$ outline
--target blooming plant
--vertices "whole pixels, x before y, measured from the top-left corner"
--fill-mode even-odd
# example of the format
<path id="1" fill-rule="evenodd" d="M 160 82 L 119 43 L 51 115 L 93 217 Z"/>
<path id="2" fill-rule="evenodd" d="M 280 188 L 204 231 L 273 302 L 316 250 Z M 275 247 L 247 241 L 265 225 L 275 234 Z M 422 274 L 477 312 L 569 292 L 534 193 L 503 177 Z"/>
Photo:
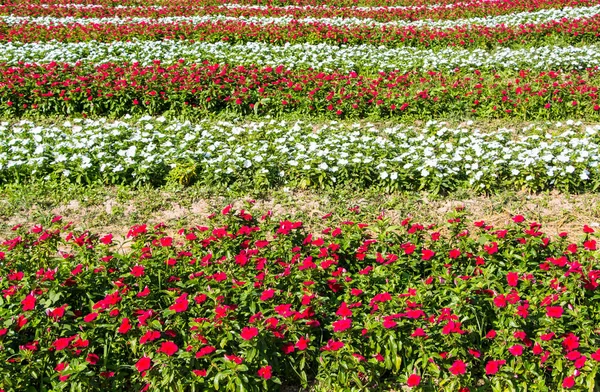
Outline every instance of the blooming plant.
<path id="1" fill-rule="evenodd" d="M 292 219 L 277 221 L 250 210 L 237 211 L 228 206 L 212 216 L 210 225 L 184 228 L 175 232 L 164 226 L 135 225 L 129 230 L 124 248 L 110 235 L 77 231 L 60 217 L 30 228 L 14 227 L 14 235 L 0 244 L 0 302 L 0 388 L 6 391 L 35 390 L 268 390 L 279 384 L 308 386 L 309 382 L 324 390 L 348 390 L 368 387 L 383 389 L 403 385 L 416 390 L 522 390 L 592 389 L 599 380 L 600 340 L 597 334 L 600 273 L 595 229 L 585 226 L 582 235 L 562 233 L 554 240 L 543 233 L 541 225 L 516 215 L 508 226 L 497 229 L 482 221 L 470 222 L 460 209 L 451 214 L 445 227 L 425 226 L 407 219 L 395 227 L 383 218 L 374 222 L 340 221 L 325 217 L 326 227 L 318 234 Z"/>

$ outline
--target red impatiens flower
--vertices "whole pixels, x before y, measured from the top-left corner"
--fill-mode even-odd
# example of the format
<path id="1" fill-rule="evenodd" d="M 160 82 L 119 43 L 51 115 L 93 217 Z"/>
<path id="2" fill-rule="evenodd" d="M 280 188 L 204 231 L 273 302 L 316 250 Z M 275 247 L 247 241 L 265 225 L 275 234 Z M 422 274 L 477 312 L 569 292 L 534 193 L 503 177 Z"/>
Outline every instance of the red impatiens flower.
<path id="1" fill-rule="evenodd" d="M 332 323 L 334 333 L 335 332 L 342 332 L 350 328 L 352 323 L 352 319 L 343 318 L 345 319 L 338 320 Z"/>
<path id="2" fill-rule="evenodd" d="M 508 285 L 514 287 L 515 287 L 518 285 L 519 275 L 517 272 L 508 272 L 506 277 Z"/>
<path id="3" fill-rule="evenodd" d="M 270 379 L 272 376 L 272 371 L 271 373 L 272 367 L 269 365 L 268 365 L 261 367 L 258 371 L 258 376 L 266 380 Z"/>
<path id="4" fill-rule="evenodd" d="M 265 301 L 273 297 L 275 293 L 275 290 L 273 289 L 267 289 L 263 291 L 260 297 L 261 302 L 262 301 Z"/>
<path id="5" fill-rule="evenodd" d="M 137 265 L 131 268 L 131 275 L 133 275 L 135 277 L 140 277 L 144 275 L 144 266 Z"/>
<path id="6" fill-rule="evenodd" d="M 257 336 L 259 332 L 259 330 L 255 327 L 244 327 L 240 333 L 241 337 L 245 340 L 250 340 Z"/>
<path id="7" fill-rule="evenodd" d="M 435 254 L 434 250 L 424 249 L 422 251 L 422 255 L 421 259 L 424 261 L 427 261 L 431 259 Z"/>
<path id="8" fill-rule="evenodd" d="M 449 369 L 450 372 L 454 375 L 461 375 L 466 373 L 466 363 L 461 360 L 456 360 Z"/>
<path id="9" fill-rule="evenodd" d="M 123 318 L 121 324 L 118 329 L 118 333 L 123 334 L 127 333 L 131 328 L 130 320 L 127 318 Z"/>
<path id="10" fill-rule="evenodd" d="M 502 294 L 500 294 L 495 297 L 494 297 L 493 301 L 495 306 L 501 308 L 505 307 L 507 304 L 506 297 Z"/>
<path id="11" fill-rule="evenodd" d="M 310 343 L 310 340 L 304 337 L 300 337 L 300 338 L 296 344 L 295 345 L 296 348 L 298 348 L 298 350 L 302 351 L 308 348 L 308 343 Z"/>
<path id="12" fill-rule="evenodd" d="M 201 377 L 205 377 L 207 375 L 207 371 L 204 369 L 200 370 L 192 370 L 193 373 L 197 376 Z"/>
<path id="13" fill-rule="evenodd" d="M 564 310 L 563 309 L 561 306 L 550 306 L 546 307 L 546 314 L 548 317 L 555 318 L 560 318 L 562 315 Z"/>
<path id="14" fill-rule="evenodd" d="M 212 353 L 212 352 L 216 351 L 216 348 L 213 346 L 208 345 L 210 346 L 205 346 L 200 349 L 196 354 L 196 358 L 200 358 Z"/>
<path id="15" fill-rule="evenodd" d="M 90 313 L 83 318 L 84 322 L 89 323 L 93 321 L 98 317 L 98 313 Z"/>
<path id="16" fill-rule="evenodd" d="M 182 295 L 175 299 L 175 303 L 168 308 L 178 313 L 186 311 L 188 308 L 189 302 L 187 299 L 188 293 L 183 293 Z"/>
<path id="17" fill-rule="evenodd" d="M 414 387 L 419 385 L 421 380 L 421 377 L 418 375 L 413 373 L 413 374 L 410 375 L 407 380 L 407 385 L 410 387 Z"/>
<path id="18" fill-rule="evenodd" d="M 485 371 L 486 369 L 486 374 L 491 375 L 492 375 L 496 374 L 499 370 L 500 366 L 504 365 L 507 362 L 504 360 L 491 360 L 486 364 Z"/>
<path id="19" fill-rule="evenodd" d="M 161 352 L 167 355 L 167 356 L 171 356 L 175 354 L 178 350 L 179 349 L 177 345 L 173 342 L 169 341 L 165 341 L 167 342 L 163 342 L 157 352 Z"/>
<path id="20" fill-rule="evenodd" d="M 97 364 L 99 360 L 99 356 L 95 354 L 91 353 L 89 353 L 86 358 L 86 361 L 92 365 L 96 365 Z"/>
<path id="21" fill-rule="evenodd" d="M 25 311 L 34 310 L 36 301 L 36 297 L 31 294 L 28 294 L 21 302 L 23 307 L 23 311 Z"/>
<path id="22" fill-rule="evenodd" d="M 598 349 L 593 353 L 591 354 L 591 358 L 598 362 L 600 362 L 600 349 Z"/>
<path id="23" fill-rule="evenodd" d="M 139 372 L 143 372 L 149 369 L 150 369 L 152 361 L 149 357 L 143 356 L 143 357 L 139 359 L 135 365 L 135 366 Z"/>
<path id="24" fill-rule="evenodd" d="M 331 338 L 327 343 L 327 345 L 322 347 L 321 346 L 321 351 L 337 351 L 343 347 L 345 346 L 344 342 L 340 341 L 335 341 Z"/>
<path id="25" fill-rule="evenodd" d="M 519 356 L 523 354 L 523 346 L 518 344 L 516 344 L 512 346 L 507 350 L 509 351 L 511 355 L 515 356 Z"/>
<path id="26" fill-rule="evenodd" d="M 66 349 L 70 344 L 74 337 L 70 337 L 66 338 L 58 338 L 58 339 L 54 341 L 53 345 L 56 350 L 59 351 Z"/>
<path id="27" fill-rule="evenodd" d="M 562 383 L 562 387 L 568 389 L 572 388 L 575 384 L 575 380 L 573 376 L 569 376 L 565 378 Z"/>
<path id="28" fill-rule="evenodd" d="M 232 361 L 239 365 L 240 364 L 243 362 L 243 358 L 240 357 L 236 355 L 232 354 L 231 355 L 225 354 L 224 356 L 226 360 Z"/>

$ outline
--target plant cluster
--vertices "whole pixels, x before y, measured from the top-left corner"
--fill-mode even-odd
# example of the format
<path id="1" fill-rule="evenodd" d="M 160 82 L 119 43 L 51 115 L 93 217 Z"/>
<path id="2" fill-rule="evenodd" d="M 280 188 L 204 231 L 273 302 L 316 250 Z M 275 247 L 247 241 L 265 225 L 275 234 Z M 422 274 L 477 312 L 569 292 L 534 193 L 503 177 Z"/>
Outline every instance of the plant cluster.
<path id="1" fill-rule="evenodd" d="M 235 211 L 228 205 L 206 226 L 184 228 L 171 236 L 164 225 L 131 227 L 125 244 L 118 245 L 113 235 L 77 231 L 59 217 L 29 228 L 15 227 L 15 234 L 0 244 L 1 305 L 0 310 L 0 386 L 5 392 L 34 388 L 38 390 L 218 390 L 263 390 L 281 383 L 306 386 L 312 382 L 328 391 L 407 386 L 417 390 L 503 391 L 506 387 L 553 391 L 563 389 L 586 390 L 597 384 L 600 355 L 598 288 L 600 281 L 597 238 L 593 229 L 585 225 L 583 238 L 572 240 L 566 232 L 553 241 L 544 234 L 539 223 L 526 223 L 520 214 L 505 228 L 495 228 L 483 221 L 469 222 L 460 210 L 451 214 L 445 227 L 424 226 L 408 218 L 395 228 L 382 216 L 375 222 L 329 220 L 329 214 L 323 217 L 326 227 L 319 234 L 309 232 L 300 221 L 271 219 L 269 212 L 259 219 L 246 210 Z"/>

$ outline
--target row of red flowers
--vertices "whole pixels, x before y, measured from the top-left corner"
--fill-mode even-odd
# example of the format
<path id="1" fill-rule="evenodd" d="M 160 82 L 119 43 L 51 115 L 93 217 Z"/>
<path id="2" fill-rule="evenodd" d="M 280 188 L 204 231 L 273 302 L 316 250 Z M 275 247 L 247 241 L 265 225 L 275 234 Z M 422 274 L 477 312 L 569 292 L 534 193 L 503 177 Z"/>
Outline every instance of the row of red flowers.
<path id="1" fill-rule="evenodd" d="M 270 212 L 257 219 L 247 210 L 236 212 L 229 206 L 211 217 L 211 225 L 182 229 L 170 236 L 165 226 L 135 225 L 129 230 L 126 251 L 121 253 L 113 235 L 77 231 L 60 217 L 28 229 L 15 227 L 15 235 L 0 244 L 0 286 L 2 290 L 0 314 L 0 386 L 4 391 L 62 389 L 77 385 L 86 390 L 212 389 L 261 390 L 273 389 L 273 383 L 304 384 L 314 379 L 323 390 L 406 386 L 428 390 L 487 390 L 494 388 L 590 389 L 599 381 L 600 339 L 598 335 L 600 267 L 597 257 L 598 245 L 594 229 L 585 225 L 581 239 L 573 241 L 566 232 L 551 241 L 536 222 L 526 224 L 519 214 L 505 228 L 497 229 L 482 221 L 468 222 L 459 209 L 449 216 L 447 227 L 426 226 L 407 220 L 392 228 L 383 215 L 369 225 L 349 220 L 330 220 L 331 213 L 323 217 L 326 227 L 318 234 L 310 234 L 298 220 L 273 221 Z"/>
<path id="2" fill-rule="evenodd" d="M 156 5 L 163 6 L 167 5 L 171 6 L 175 5 L 180 6 L 198 6 L 198 0 L 7 0 L 5 4 L 40 4 L 53 5 L 57 4 L 66 5 L 78 4 L 83 5 L 89 5 L 93 4 L 107 6 L 141 6 Z M 438 4 L 452 4 L 462 2 L 455 0 L 339 0 L 335 2 L 336 6 L 414 6 Z M 331 5 L 330 0 L 203 0 L 202 5 L 242 4 L 259 5 L 275 5 L 279 6 L 294 5 L 309 5 L 314 6 L 327 5 Z"/>
<path id="3" fill-rule="evenodd" d="M 174 23 L 153 23 L 141 22 L 121 24 L 110 23 L 102 24 L 64 24 L 44 25 L 33 23 L 26 23 L 14 25 L 0 22 L 0 42 L 14 41 L 31 42 L 57 40 L 63 42 L 77 42 L 93 40 L 104 42 L 121 41 L 135 39 L 157 40 L 162 39 L 174 39 L 216 42 L 224 41 L 234 43 L 257 41 L 278 44 L 307 42 L 312 43 L 322 42 L 340 44 L 378 44 L 390 46 L 410 46 L 427 48 L 464 47 L 492 48 L 500 45 L 508 47 L 521 47 L 551 45 L 570 45 L 586 43 L 596 43 L 600 34 L 600 14 L 589 18 L 560 20 L 537 24 L 529 24 L 517 26 L 505 26 L 487 27 L 479 25 L 468 25 L 444 29 L 427 27 L 380 27 L 368 25 L 352 25 L 336 26 L 320 22 L 301 23 L 296 21 L 286 24 L 270 24 L 252 23 L 239 20 L 204 22 L 195 24 L 182 22 Z"/>
<path id="4" fill-rule="evenodd" d="M 73 65 L 52 63 L 40 65 L 9 66 L 0 64 L 0 115 L 19 116 L 30 114 L 51 115 L 71 115 L 75 113 L 118 116 L 128 114 L 152 114 L 165 113 L 183 116 L 196 116 L 227 111 L 242 114 L 312 113 L 336 117 L 395 116 L 427 118 L 433 116 L 471 115 L 477 117 L 512 117 L 533 119 L 586 118 L 591 119 L 599 117 L 598 91 L 600 76 L 597 68 L 579 72 L 548 71 L 544 72 L 522 70 L 518 72 L 497 73 L 492 71 L 418 72 L 383 72 L 370 76 L 355 73 L 326 73 L 309 70 L 286 70 L 283 66 L 262 68 L 213 64 L 186 64 L 183 60 L 175 64 L 162 66 L 158 60 L 151 66 L 132 64 Z"/>
<path id="5" fill-rule="evenodd" d="M 348 7 L 297 8 L 281 7 L 255 8 L 234 8 L 223 6 L 166 6 L 162 8 L 146 7 L 136 7 L 122 8 L 100 7 L 87 8 L 65 7 L 58 5 L 44 6 L 32 4 L 0 5 L 0 14 L 5 15 L 39 17 L 43 16 L 62 17 L 144 17 L 152 18 L 169 16 L 212 15 L 223 15 L 233 17 L 278 17 L 287 16 L 297 18 L 332 18 L 336 17 L 353 18 L 368 18 L 380 21 L 430 19 L 434 20 L 503 15 L 512 13 L 570 6 L 590 6 L 599 4 L 597 0 L 509 0 L 511 1 L 467 2 L 461 6 L 450 8 L 442 4 L 437 7 L 401 8 L 375 9 Z"/>

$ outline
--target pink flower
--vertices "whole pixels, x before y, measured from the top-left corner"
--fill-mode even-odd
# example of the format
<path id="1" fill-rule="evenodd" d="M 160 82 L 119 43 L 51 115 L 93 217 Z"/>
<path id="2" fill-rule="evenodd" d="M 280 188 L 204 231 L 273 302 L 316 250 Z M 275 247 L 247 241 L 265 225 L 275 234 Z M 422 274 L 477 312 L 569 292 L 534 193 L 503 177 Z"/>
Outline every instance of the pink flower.
<path id="1" fill-rule="evenodd" d="M 260 377 L 266 380 L 270 379 L 272 377 L 272 373 L 271 372 L 272 368 L 270 365 L 266 365 L 259 369 L 257 373 L 259 377 Z"/>
<path id="2" fill-rule="evenodd" d="M 240 333 L 241 337 L 245 340 L 250 340 L 257 336 L 259 332 L 259 330 L 255 327 L 244 327 Z"/>

